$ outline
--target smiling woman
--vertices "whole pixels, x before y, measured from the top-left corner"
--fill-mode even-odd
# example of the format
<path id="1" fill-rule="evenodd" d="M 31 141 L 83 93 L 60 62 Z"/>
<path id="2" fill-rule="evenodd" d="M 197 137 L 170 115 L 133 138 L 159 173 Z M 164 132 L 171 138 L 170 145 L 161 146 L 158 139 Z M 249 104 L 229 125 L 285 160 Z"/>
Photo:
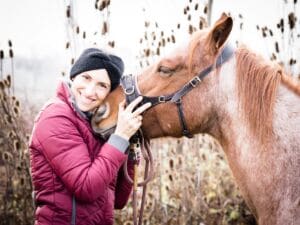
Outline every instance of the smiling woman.
<path id="1" fill-rule="evenodd" d="M 130 194 L 132 186 L 124 176 L 123 170 L 119 170 L 127 158 L 126 150 L 129 145 L 129 138 L 140 128 L 142 121 L 141 113 L 148 108 L 149 104 L 144 105 L 132 111 L 142 100 L 137 99 L 125 109 L 124 102 L 120 104 L 120 112 L 118 116 L 118 121 L 115 131 L 107 141 L 100 138 L 92 131 L 90 120 L 93 113 L 105 99 L 109 92 L 115 89 L 119 84 L 124 68 L 123 60 L 117 56 L 95 48 L 91 48 L 84 51 L 72 67 L 70 74 L 71 82 L 63 82 L 58 86 L 56 98 L 47 103 L 36 118 L 30 142 L 30 152 L 32 179 L 34 188 L 36 209 L 35 214 L 35 224 L 113 224 L 113 208 L 120 209 L 124 207 Z M 129 160 L 127 164 L 129 175 L 133 176 L 133 166 L 134 162 Z"/>
<path id="2" fill-rule="evenodd" d="M 94 70 L 83 73 L 77 76 L 73 80 L 72 87 L 71 89 L 78 107 L 83 112 L 89 111 L 97 107 L 105 98 L 109 92 L 111 88 L 111 84 L 109 76 L 105 69 L 100 69 L 98 70 Z"/>

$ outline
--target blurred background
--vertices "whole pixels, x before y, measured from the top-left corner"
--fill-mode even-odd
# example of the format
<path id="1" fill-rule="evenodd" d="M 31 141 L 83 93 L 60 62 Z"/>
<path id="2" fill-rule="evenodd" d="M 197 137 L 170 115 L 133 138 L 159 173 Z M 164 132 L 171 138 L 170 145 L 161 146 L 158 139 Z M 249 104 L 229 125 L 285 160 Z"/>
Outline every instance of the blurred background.
<path id="1" fill-rule="evenodd" d="M 0 224 L 33 224 L 33 210 L 31 196 L 32 187 L 30 179 L 29 162 L 27 145 L 35 116 L 45 101 L 53 96 L 59 79 L 67 77 L 71 66 L 84 48 L 91 47 L 108 48 L 122 57 L 126 64 L 125 73 L 137 73 L 181 43 L 187 40 L 192 33 L 214 23 L 224 11 L 234 18 L 234 28 L 229 41 L 237 45 L 244 44 L 265 57 L 282 65 L 287 73 L 299 80 L 300 74 L 299 54 L 300 44 L 299 4 L 297 0 L 229 0 L 225 1 L 209 0 L 202 1 L 190 0 L 53 0 L 0 0 L 0 165 Z M 153 141 L 152 146 L 156 163 L 156 175 L 148 190 L 144 224 L 255 224 L 254 219 L 241 197 L 228 168 L 223 152 L 216 140 L 206 135 L 201 134 L 191 140 L 166 138 Z M 116 212 L 115 224 L 132 224 L 132 210 L 130 201 L 126 209 Z"/>

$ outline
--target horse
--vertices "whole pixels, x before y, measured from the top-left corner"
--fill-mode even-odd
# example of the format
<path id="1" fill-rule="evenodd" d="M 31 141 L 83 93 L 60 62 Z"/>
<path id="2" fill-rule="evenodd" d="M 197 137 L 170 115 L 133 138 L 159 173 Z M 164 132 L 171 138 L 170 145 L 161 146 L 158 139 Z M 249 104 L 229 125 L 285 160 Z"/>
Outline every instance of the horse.
<path id="1" fill-rule="evenodd" d="M 187 134 L 207 133 L 217 139 L 222 147 L 235 180 L 247 205 L 255 217 L 259 225 L 293 225 L 300 224 L 300 85 L 285 73 L 281 66 L 264 58 L 245 46 L 235 47 L 230 46 L 229 38 L 233 25 L 233 18 L 223 13 L 213 26 L 194 33 L 188 43 L 176 49 L 169 55 L 162 58 L 135 77 L 137 89 L 144 96 L 159 96 L 159 103 L 144 113 L 142 129 L 148 138 L 170 137 L 180 137 Z M 121 86 L 110 94 L 101 108 L 101 112 L 94 121 L 93 126 L 99 132 L 111 131 L 117 121 L 118 104 L 126 97 Z M 191 86 L 188 91 L 174 101 L 169 100 L 187 86 Z M 224 52 L 226 48 L 233 50 L 226 56 Z M 202 76 L 200 80 L 199 72 Z"/>

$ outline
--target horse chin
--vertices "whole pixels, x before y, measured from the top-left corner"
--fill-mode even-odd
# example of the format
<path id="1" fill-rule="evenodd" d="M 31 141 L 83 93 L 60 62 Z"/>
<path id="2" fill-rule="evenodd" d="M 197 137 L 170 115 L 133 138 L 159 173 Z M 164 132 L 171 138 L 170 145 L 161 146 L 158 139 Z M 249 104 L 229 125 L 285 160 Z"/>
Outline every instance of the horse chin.
<path id="1" fill-rule="evenodd" d="M 94 113 L 94 114 L 91 120 L 91 125 L 94 132 L 101 136 L 106 137 L 114 132 L 116 126 L 116 122 L 111 118 L 111 108 L 109 103 L 107 102 L 106 102 L 101 105 L 98 108 Z"/>

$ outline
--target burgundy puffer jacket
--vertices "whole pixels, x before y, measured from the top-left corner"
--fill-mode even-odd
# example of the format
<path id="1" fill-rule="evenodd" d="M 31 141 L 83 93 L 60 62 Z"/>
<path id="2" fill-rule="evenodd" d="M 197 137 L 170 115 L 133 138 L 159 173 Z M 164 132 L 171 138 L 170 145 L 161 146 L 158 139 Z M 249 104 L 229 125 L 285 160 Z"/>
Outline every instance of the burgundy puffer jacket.
<path id="1" fill-rule="evenodd" d="M 127 156 L 112 145 L 108 143 L 102 143 L 94 136 L 89 122 L 85 119 L 76 111 L 71 102 L 70 91 L 66 83 L 62 82 L 59 86 L 57 92 L 57 99 L 51 102 L 44 107 L 36 119 L 30 143 L 30 150 L 32 178 L 36 199 L 35 225 L 68 225 L 71 223 L 72 205 L 72 197 L 75 196 L 76 202 L 76 225 L 106 225 L 113 224 L 113 208 L 119 209 L 124 207 L 131 192 L 132 186 L 126 180 L 121 167 Z M 129 161 L 128 166 L 129 174 L 133 176 L 133 165 Z"/>

